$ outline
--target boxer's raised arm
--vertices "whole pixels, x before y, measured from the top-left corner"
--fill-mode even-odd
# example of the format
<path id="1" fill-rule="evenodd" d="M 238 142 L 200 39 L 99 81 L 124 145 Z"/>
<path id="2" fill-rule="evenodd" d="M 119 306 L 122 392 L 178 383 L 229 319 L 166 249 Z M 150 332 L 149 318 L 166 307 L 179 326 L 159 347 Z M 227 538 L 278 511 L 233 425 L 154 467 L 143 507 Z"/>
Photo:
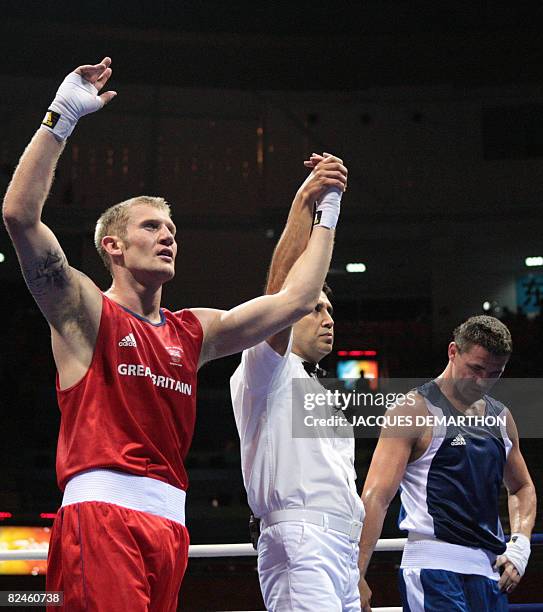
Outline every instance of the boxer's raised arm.
<path id="1" fill-rule="evenodd" d="M 55 235 L 41 220 L 42 209 L 50 191 L 56 165 L 64 147 L 65 140 L 71 133 L 78 119 L 83 115 L 97 110 L 114 97 L 115 92 L 107 92 L 98 97 L 98 92 L 111 76 L 110 59 L 106 58 L 99 64 L 82 66 L 66 77 L 45 116 L 42 125 L 31 141 L 22 156 L 4 198 L 3 209 L 3 218 L 15 248 L 26 283 L 43 313 L 53 328 L 60 332 L 65 322 L 74 317 L 84 317 L 86 308 L 80 309 L 85 304 L 99 316 L 100 295 L 90 280 L 69 266 L 67 259 Z"/>
<path id="2" fill-rule="evenodd" d="M 303 164 L 308 168 L 312 168 L 310 173 L 298 190 L 292 203 L 286 225 L 274 250 L 269 270 L 265 294 L 277 293 L 282 287 L 287 276 L 294 263 L 305 249 L 309 240 L 313 218 L 313 206 L 326 189 L 334 187 L 344 191 L 346 187 L 348 171 L 340 158 L 326 153 L 322 156 L 314 154 Z"/>
<path id="3" fill-rule="evenodd" d="M 266 294 L 272 294 L 277 292 L 281 289 L 290 270 L 295 262 L 306 248 L 311 232 L 314 204 L 328 188 L 335 188 L 344 191 L 347 181 L 347 170 L 340 158 L 327 154 L 322 156 L 313 154 L 310 159 L 304 163 L 306 167 L 311 168 L 311 172 L 298 190 L 292 204 L 285 228 L 275 248 L 269 270 L 266 290 Z M 290 333 L 290 326 L 266 340 L 278 354 L 283 355 L 287 349 Z"/>

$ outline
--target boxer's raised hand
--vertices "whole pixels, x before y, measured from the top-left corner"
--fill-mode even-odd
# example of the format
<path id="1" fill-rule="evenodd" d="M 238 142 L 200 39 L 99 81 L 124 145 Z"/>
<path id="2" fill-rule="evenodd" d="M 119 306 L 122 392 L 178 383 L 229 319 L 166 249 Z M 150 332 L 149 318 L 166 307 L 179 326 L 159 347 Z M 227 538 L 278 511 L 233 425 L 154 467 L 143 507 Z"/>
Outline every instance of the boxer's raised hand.
<path id="1" fill-rule="evenodd" d="M 67 139 L 73 131 L 78 120 L 85 115 L 96 111 L 109 102 L 116 96 L 116 91 L 109 91 L 99 94 L 102 89 L 112 74 L 110 57 L 106 57 L 98 64 L 80 66 L 68 75 L 61 84 L 45 116 L 41 127 L 53 133 L 57 140 L 62 141 Z"/>

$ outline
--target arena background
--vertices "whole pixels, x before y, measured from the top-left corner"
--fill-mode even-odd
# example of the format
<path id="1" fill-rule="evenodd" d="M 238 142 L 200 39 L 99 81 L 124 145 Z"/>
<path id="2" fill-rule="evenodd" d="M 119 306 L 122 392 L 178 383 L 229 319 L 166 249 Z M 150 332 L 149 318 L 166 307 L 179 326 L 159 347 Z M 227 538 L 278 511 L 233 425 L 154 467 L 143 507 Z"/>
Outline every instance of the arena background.
<path id="1" fill-rule="evenodd" d="M 382 371 L 393 377 L 426 377 L 442 371 L 451 329 L 469 315 L 483 313 L 483 303 L 510 326 L 516 347 L 506 375 L 537 378 L 543 374 L 543 267 L 526 268 L 525 257 L 543 256 L 543 17 L 540 3 L 422 2 L 403 1 L 262 3 L 186 2 L 25 2 L 3 7 L 0 28 L 1 67 L 0 190 L 4 192 L 15 165 L 64 75 L 77 65 L 113 57 L 111 87 L 120 93 L 108 109 L 80 122 L 63 155 L 45 215 L 72 262 L 106 289 L 109 280 L 92 246 L 93 222 L 106 206 L 136 194 L 163 195 L 172 205 L 181 240 L 175 280 L 166 288 L 164 305 L 229 307 L 261 293 L 272 251 L 294 194 L 306 174 L 302 162 L 310 152 L 330 151 L 343 156 L 350 173 L 329 281 L 335 293 L 336 347 L 325 365 L 334 372 L 338 350 L 376 350 Z M 1 365 L 0 525 L 48 526 L 60 500 L 53 466 L 59 420 L 47 326 L 28 293 L 3 226 L 0 230 L 2 300 Z M 239 446 L 229 400 L 228 380 L 239 360 L 236 356 L 210 364 L 201 371 L 196 436 L 187 462 L 191 483 L 186 514 L 193 543 L 247 542 L 247 506 L 240 473 Z M 179 610 L 262 609 L 254 558 L 192 560 L 181 593 Z M 400 553 L 376 554 L 369 576 L 376 605 L 397 604 L 395 571 Z M 541 601 L 543 576 L 542 548 L 535 548 L 527 574 L 511 601 Z M 538 490 L 542 481 L 541 440 L 525 440 L 522 448 Z M 0 589 L 43 589 L 43 576 L 0 576 Z M 360 488 L 371 457 L 373 441 L 358 441 L 357 468 Z M 396 537 L 397 503 L 389 513 L 383 537 Z M 344 270 L 348 262 L 364 262 L 367 272 L 351 275 Z M 542 532 L 539 512 L 535 532 Z M 508 528 L 504 493 L 503 519 Z"/>

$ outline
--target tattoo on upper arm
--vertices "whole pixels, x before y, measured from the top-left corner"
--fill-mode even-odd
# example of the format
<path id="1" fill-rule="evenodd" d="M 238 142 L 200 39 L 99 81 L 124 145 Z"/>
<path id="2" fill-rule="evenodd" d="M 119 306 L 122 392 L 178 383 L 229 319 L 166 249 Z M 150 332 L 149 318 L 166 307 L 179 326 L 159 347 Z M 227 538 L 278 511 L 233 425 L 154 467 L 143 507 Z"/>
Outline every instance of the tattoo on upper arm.
<path id="1" fill-rule="evenodd" d="M 39 299 L 47 296 L 50 291 L 61 290 L 67 287 L 69 283 L 70 268 L 65 255 L 61 250 L 49 250 L 46 253 L 30 262 L 25 262 L 23 273 L 29 289 L 35 298 Z"/>

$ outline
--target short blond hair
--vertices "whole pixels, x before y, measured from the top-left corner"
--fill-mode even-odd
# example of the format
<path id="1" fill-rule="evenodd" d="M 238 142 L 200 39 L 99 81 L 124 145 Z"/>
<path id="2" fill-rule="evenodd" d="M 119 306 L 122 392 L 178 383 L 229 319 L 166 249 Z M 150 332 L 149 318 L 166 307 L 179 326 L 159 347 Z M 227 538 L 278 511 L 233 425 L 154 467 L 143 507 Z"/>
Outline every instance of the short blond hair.
<path id="1" fill-rule="evenodd" d="M 112 270 L 110 257 L 102 246 L 102 241 L 105 236 L 112 235 L 117 235 L 123 239 L 126 237 L 126 231 L 129 218 L 129 212 L 134 206 L 145 205 L 153 207 L 165 212 L 171 217 L 171 208 L 164 198 L 160 197 L 146 196 L 138 196 L 124 201 L 110 207 L 104 211 L 97 221 L 94 236 L 94 243 L 99 255 L 110 274 Z"/>

